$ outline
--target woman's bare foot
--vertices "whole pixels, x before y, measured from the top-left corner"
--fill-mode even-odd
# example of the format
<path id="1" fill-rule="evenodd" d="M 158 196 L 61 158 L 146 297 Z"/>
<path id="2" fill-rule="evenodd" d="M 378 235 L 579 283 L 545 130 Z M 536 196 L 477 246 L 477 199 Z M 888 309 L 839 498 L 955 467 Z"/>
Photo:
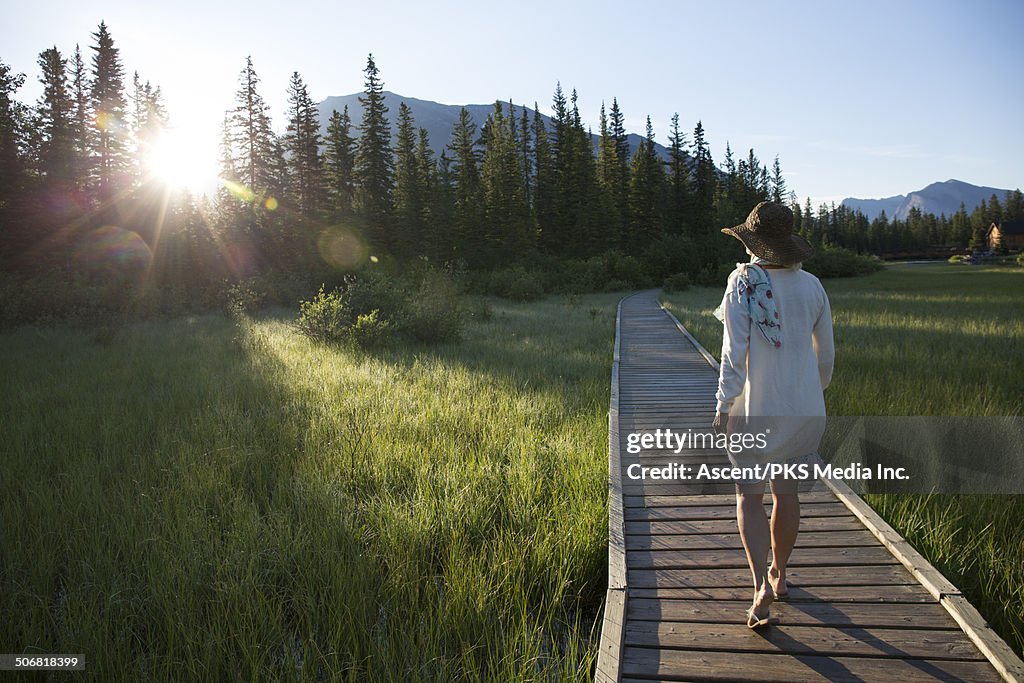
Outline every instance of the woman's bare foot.
<path id="1" fill-rule="evenodd" d="M 785 572 L 772 565 L 769 569 L 768 574 L 768 578 L 769 584 L 773 590 L 776 598 L 781 599 L 788 597 L 788 585 L 785 578 Z"/>
<path id="2" fill-rule="evenodd" d="M 775 598 L 774 591 L 770 583 L 766 583 L 763 588 L 755 597 L 752 605 L 747 614 L 747 624 L 748 628 L 755 630 L 770 624 L 770 607 Z"/>

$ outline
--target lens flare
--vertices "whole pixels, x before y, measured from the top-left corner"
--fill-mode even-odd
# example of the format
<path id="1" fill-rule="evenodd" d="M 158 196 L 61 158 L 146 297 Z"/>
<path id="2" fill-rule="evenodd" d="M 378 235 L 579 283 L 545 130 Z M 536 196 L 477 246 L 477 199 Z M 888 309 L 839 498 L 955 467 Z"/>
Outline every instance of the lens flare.
<path id="1" fill-rule="evenodd" d="M 361 265 L 366 260 L 366 246 L 356 232 L 341 226 L 325 229 L 319 237 L 318 244 L 319 253 L 325 262 L 337 268 L 348 269 Z"/>
<path id="2" fill-rule="evenodd" d="M 140 276 L 149 266 L 152 259 L 152 251 L 145 241 L 135 232 L 115 226 L 104 226 L 85 235 L 78 244 L 74 256 L 75 261 L 86 271 L 97 275 L 128 277 Z"/>
<path id="3" fill-rule="evenodd" d="M 255 198 L 255 194 L 251 189 L 240 183 L 226 179 L 220 178 L 221 182 L 231 195 L 233 197 L 244 202 L 252 202 Z"/>
<path id="4" fill-rule="evenodd" d="M 275 211 L 278 207 L 278 203 L 277 199 L 271 196 L 266 199 L 264 203 L 265 208 L 270 211 Z"/>

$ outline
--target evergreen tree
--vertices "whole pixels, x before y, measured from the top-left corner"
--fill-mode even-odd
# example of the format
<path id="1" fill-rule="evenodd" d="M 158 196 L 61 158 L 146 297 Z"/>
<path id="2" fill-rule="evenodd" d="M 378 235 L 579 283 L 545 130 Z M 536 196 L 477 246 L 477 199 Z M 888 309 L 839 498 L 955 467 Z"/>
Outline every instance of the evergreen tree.
<path id="1" fill-rule="evenodd" d="M 538 241 L 546 246 L 549 240 L 549 235 L 553 233 L 556 220 L 554 191 L 555 183 L 555 166 L 552 154 L 550 136 L 536 102 L 532 124 L 532 133 L 534 153 L 534 188 L 533 209 Z"/>
<path id="2" fill-rule="evenodd" d="M 504 114 L 502 102 L 496 102 L 492 114 L 488 115 L 486 143 L 482 160 L 481 179 L 484 202 L 486 232 L 485 239 L 488 255 L 492 259 L 503 259 L 521 257 L 530 244 L 529 213 L 520 161 L 520 151 L 516 133 L 517 127 L 514 110 L 510 103 L 508 116 Z"/>
<path id="3" fill-rule="evenodd" d="M 53 47 L 40 53 L 38 61 L 41 71 L 40 81 L 44 86 L 43 94 L 36 108 L 36 133 L 39 137 L 37 156 L 39 170 L 51 187 L 69 190 L 73 180 L 75 148 L 74 129 L 74 104 L 66 82 L 67 60 L 63 58 L 57 48 Z"/>
<path id="4" fill-rule="evenodd" d="M 714 200 L 717 188 L 717 174 L 701 121 L 698 121 L 694 131 L 693 146 L 694 169 L 692 186 L 693 190 L 693 225 L 695 232 L 699 237 L 707 258 L 717 261 L 717 240 L 715 220 Z"/>
<path id="5" fill-rule="evenodd" d="M 464 108 L 460 108 L 459 119 L 454 128 L 449 148 L 452 154 L 454 185 L 454 224 L 455 228 L 453 238 L 455 252 L 458 256 L 470 262 L 479 255 L 482 244 L 482 191 L 476 146 L 476 126 L 472 122 L 469 112 Z"/>
<path id="6" fill-rule="evenodd" d="M 10 66 L 0 60 L 0 264 L 6 271 L 13 266 L 16 256 L 24 250 L 25 232 L 25 222 L 20 200 L 23 195 L 26 174 L 23 150 L 26 121 L 26 110 L 15 98 L 15 94 L 24 83 L 25 75 L 13 73 Z"/>
<path id="7" fill-rule="evenodd" d="M 622 238 L 623 218 L 621 211 L 624 204 L 622 196 L 623 189 L 620 185 L 621 175 L 621 165 L 618 157 L 619 149 L 616 139 L 613 135 L 606 114 L 604 105 L 602 102 L 599 119 L 600 131 L 597 166 L 597 181 L 603 200 L 607 205 L 608 230 L 606 236 L 606 242 L 611 248 L 619 247 Z"/>
<path id="8" fill-rule="evenodd" d="M 386 115 L 388 111 L 384 101 L 383 84 L 379 76 L 379 71 L 370 53 L 364 72 L 366 76 L 364 95 L 359 98 L 363 111 L 355 162 L 356 195 L 355 206 L 365 226 L 368 239 L 374 246 L 388 250 L 393 247 L 389 231 L 391 208 L 392 177 L 394 164 L 391 149 L 390 130 Z"/>
<path id="9" fill-rule="evenodd" d="M 1006 221 L 1017 221 L 1024 220 L 1024 196 L 1019 189 L 1006 192 L 1003 208 L 1003 219 Z"/>
<path id="10" fill-rule="evenodd" d="M 121 191 L 127 188 L 129 181 L 130 160 L 127 151 L 123 70 L 117 48 L 104 22 L 101 22 L 93 37 L 96 41 L 92 48 L 95 53 L 92 60 L 91 103 L 95 117 L 92 137 L 93 153 L 95 158 L 96 188 L 101 201 L 108 201 Z"/>
<path id="11" fill-rule="evenodd" d="M 782 173 L 778 155 L 776 155 L 773 163 L 771 183 L 771 193 L 772 201 L 778 203 L 782 203 L 787 192 L 785 181 Z"/>
<path id="12" fill-rule="evenodd" d="M 351 119 L 346 105 L 341 113 L 333 111 L 328 123 L 324 159 L 324 169 L 327 201 L 330 220 L 336 222 L 345 222 L 351 217 L 353 208 L 354 182 L 354 166 L 356 142 L 351 133 Z"/>
<path id="13" fill-rule="evenodd" d="M 439 185 L 439 177 L 437 165 L 426 128 L 421 127 L 418 131 L 418 137 L 416 153 L 416 167 L 418 178 L 418 185 L 421 198 L 420 220 L 421 230 L 412 252 L 424 255 L 433 260 L 444 260 L 445 255 L 439 235 L 440 228 L 437 217 L 442 216 L 445 220 L 450 219 L 450 213 L 444 205 L 446 197 L 442 196 L 442 189 Z"/>
<path id="14" fill-rule="evenodd" d="M 236 94 L 236 108 L 231 112 L 228 144 L 231 151 L 236 177 L 230 179 L 244 185 L 243 195 L 251 194 L 263 202 L 272 197 L 278 202 L 284 182 L 280 173 L 280 149 L 271 125 L 268 106 L 258 91 L 259 79 L 254 69 L 251 57 L 247 57 L 245 66 L 240 75 L 240 86 Z"/>
<path id="15" fill-rule="evenodd" d="M 84 60 L 78 45 L 76 43 L 74 56 L 71 63 L 71 70 L 72 78 L 71 82 L 72 96 L 74 101 L 73 126 L 75 145 L 74 178 L 76 186 L 83 190 L 88 187 L 92 171 L 91 152 L 93 148 L 91 140 L 92 127 L 90 123 L 90 103 L 88 77 Z"/>
<path id="16" fill-rule="evenodd" d="M 397 255 L 408 258 L 415 254 L 422 239 L 424 203 L 426 196 L 422 183 L 422 175 L 417 150 L 417 134 L 411 110 L 403 101 L 399 106 L 395 155 L 394 192 L 393 196 L 394 210 L 394 250 Z"/>
<path id="17" fill-rule="evenodd" d="M 628 252 L 639 254 L 652 242 L 663 234 L 664 174 L 661 161 L 655 150 L 652 124 L 649 115 L 646 122 L 646 136 L 634 154 L 631 165 L 629 202 L 630 210 L 630 231 L 626 243 Z"/>
<path id="18" fill-rule="evenodd" d="M 323 164 L 319 150 L 321 140 L 319 130 L 319 112 L 298 72 L 293 72 L 288 89 L 288 108 L 289 118 L 283 144 L 287 154 L 288 168 L 294 204 L 302 217 L 311 219 L 319 215 L 323 194 Z"/>
<path id="19" fill-rule="evenodd" d="M 685 135 L 679 127 L 679 113 L 674 113 L 671 119 L 671 125 L 669 141 L 670 145 L 669 172 L 669 188 L 666 220 L 670 232 L 683 235 L 686 231 L 686 223 L 690 208 L 690 191 L 689 172 L 685 149 L 687 143 Z"/>

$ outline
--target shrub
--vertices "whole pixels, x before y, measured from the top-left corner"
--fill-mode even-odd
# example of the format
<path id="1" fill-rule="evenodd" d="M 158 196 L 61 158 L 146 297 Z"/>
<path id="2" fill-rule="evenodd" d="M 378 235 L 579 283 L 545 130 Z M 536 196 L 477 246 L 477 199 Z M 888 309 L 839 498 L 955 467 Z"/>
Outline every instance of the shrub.
<path id="1" fill-rule="evenodd" d="M 360 315 L 364 315 L 376 310 L 381 318 L 393 323 L 398 323 L 404 312 L 406 297 L 405 289 L 399 282 L 382 272 L 372 270 L 362 272 L 346 279 L 345 300 L 352 323 Z"/>
<path id="2" fill-rule="evenodd" d="M 667 293 L 673 293 L 687 290 L 691 284 L 689 274 L 680 272 L 665 278 L 662 285 L 662 289 Z"/>
<path id="3" fill-rule="evenodd" d="M 860 254 L 844 248 L 830 247 L 819 250 L 807 260 L 803 264 L 804 269 L 821 278 L 858 276 L 873 273 L 881 268 L 881 263 L 877 258 Z"/>
<path id="4" fill-rule="evenodd" d="M 233 316 L 254 314 L 263 305 L 266 295 L 255 277 L 233 283 L 225 281 L 224 300 L 226 311 Z"/>
<path id="5" fill-rule="evenodd" d="M 729 263 L 721 264 L 705 264 L 698 273 L 695 279 L 695 284 L 703 286 L 720 287 L 725 287 L 728 281 L 729 276 L 735 268 L 735 264 Z"/>
<path id="6" fill-rule="evenodd" d="M 424 274 L 419 287 L 409 304 L 405 320 L 405 325 L 409 334 L 418 341 L 426 343 L 434 343 L 457 340 L 461 335 L 463 320 L 463 314 L 457 289 L 451 277 L 442 271 L 431 271 Z"/>
<path id="7" fill-rule="evenodd" d="M 358 347 L 369 350 L 383 347 L 391 341 L 392 324 L 382 318 L 376 309 L 368 313 L 359 315 L 348 330 L 348 338 Z"/>
<path id="8" fill-rule="evenodd" d="M 311 300 L 302 302 L 300 306 L 300 314 L 297 324 L 300 331 L 313 339 L 329 342 L 337 342 L 345 339 L 352 321 L 350 312 L 340 292 L 336 290 L 326 293 L 322 285 L 317 294 Z"/>
<path id="9" fill-rule="evenodd" d="M 633 289 L 627 281 L 619 279 L 612 279 L 605 282 L 604 291 L 609 292 L 614 292 L 627 291 Z"/>
<path id="10" fill-rule="evenodd" d="M 1020 266 L 1024 267 L 1024 252 L 1021 253 L 1016 256 L 1016 262 L 1018 266 Z"/>
<path id="11" fill-rule="evenodd" d="M 489 322 L 493 317 L 493 307 L 487 302 L 479 299 L 475 299 L 467 306 L 463 309 L 466 315 L 471 319 L 478 322 Z"/>
<path id="12" fill-rule="evenodd" d="M 948 263 L 953 264 L 962 264 L 966 257 L 963 255 L 956 254 L 949 257 Z"/>
<path id="13" fill-rule="evenodd" d="M 514 301 L 525 302 L 541 299 L 545 294 L 540 274 L 527 271 L 520 266 L 496 272 L 492 277 L 492 292 Z"/>

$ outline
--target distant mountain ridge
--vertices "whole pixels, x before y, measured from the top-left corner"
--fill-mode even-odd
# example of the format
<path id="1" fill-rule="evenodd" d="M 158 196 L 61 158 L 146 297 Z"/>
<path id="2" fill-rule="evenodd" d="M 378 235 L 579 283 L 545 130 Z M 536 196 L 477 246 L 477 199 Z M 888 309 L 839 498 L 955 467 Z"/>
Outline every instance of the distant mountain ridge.
<path id="1" fill-rule="evenodd" d="M 958 210 L 962 201 L 969 213 L 981 203 L 987 202 L 994 193 L 1002 201 L 1008 190 L 983 186 L 979 186 L 953 179 L 942 182 L 933 183 L 922 189 L 908 194 L 879 199 L 846 198 L 840 203 L 851 209 L 858 210 L 871 220 L 879 216 L 883 210 L 890 219 L 906 220 L 912 208 L 917 208 L 926 213 L 931 213 L 937 216 L 943 214 L 949 217 Z"/>
<path id="2" fill-rule="evenodd" d="M 494 104 L 449 105 L 405 96 L 388 91 L 383 91 L 384 101 L 388 109 L 387 117 L 390 125 L 393 141 L 396 132 L 399 105 L 403 102 L 410 108 L 417 128 L 421 127 L 427 130 L 431 147 L 438 155 L 450 142 L 453 129 L 458 121 L 460 109 L 465 106 L 477 128 L 478 132 L 494 109 Z M 328 97 L 318 105 L 321 134 L 325 135 L 329 118 L 334 110 L 341 112 L 347 105 L 352 122 L 354 135 L 358 135 L 357 129 L 362 117 L 362 106 L 359 100 L 363 93 Z M 521 118 L 524 107 L 532 126 L 534 109 L 521 105 L 513 105 L 517 122 Z M 643 137 L 634 133 L 628 133 L 628 141 L 631 155 L 635 151 Z M 655 141 L 656 152 L 663 158 L 668 159 L 669 149 Z M 541 114 L 549 133 L 553 128 L 553 119 Z M 591 137 L 596 150 L 599 137 L 592 133 Z"/>

